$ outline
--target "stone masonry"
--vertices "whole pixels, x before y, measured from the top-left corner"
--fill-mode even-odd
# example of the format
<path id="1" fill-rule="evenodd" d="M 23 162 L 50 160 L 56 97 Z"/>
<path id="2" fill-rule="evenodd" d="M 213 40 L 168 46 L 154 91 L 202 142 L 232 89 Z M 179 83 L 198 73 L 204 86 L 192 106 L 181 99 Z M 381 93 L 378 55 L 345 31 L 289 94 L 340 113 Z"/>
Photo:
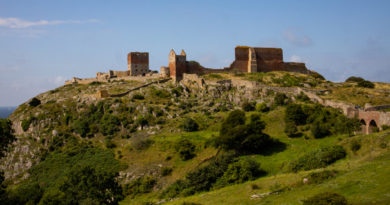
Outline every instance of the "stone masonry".
<path id="1" fill-rule="evenodd" d="M 128 55 L 128 69 L 130 72 L 130 76 L 144 75 L 148 73 L 149 71 L 149 53 L 147 52 L 130 52 Z"/>

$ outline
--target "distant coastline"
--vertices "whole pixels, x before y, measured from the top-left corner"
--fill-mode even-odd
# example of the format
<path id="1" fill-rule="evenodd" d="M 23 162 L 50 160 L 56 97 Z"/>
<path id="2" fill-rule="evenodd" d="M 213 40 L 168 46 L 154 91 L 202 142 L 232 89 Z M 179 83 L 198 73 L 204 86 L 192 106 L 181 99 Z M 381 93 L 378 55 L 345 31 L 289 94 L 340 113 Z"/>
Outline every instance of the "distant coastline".
<path id="1" fill-rule="evenodd" d="M 0 107 L 0 118 L 6 118 L 18 107 L 14 106 L 10 106 L 6 107 Z"/>

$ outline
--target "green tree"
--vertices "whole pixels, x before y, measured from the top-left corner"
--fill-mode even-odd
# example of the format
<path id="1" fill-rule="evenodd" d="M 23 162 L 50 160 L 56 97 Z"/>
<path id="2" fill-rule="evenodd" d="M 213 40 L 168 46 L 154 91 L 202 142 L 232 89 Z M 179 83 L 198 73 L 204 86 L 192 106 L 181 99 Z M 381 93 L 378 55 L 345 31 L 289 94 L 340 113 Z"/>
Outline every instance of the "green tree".
<path id="1" fill-rule="evenodd" d="M 103 172 L 89 166 L 83 167 L 75 167 L 67 176 L 63 184 L 59 188 L 60 191 L 64 193 L 62 199 L 65 204 L 83 204 L 80 202 L 94 202 L 91 204 L 118 204 L 119 201 L 123 199 L 122 190 L 117 181 L 116 180 L 118 173 L 107 172 Z"/>
<path id="2" fill-rule="evenodd" d="M 288 105 L 287 105 L 285 113 L 285 121 L 286 123 L 290 121 L 294 122 L 297 125 L 302 125 L 306 123 L 307 116 L 304 112 L 301 106 L 301 105 L 293 103 L 292 103 Z"/>
<path id="3" fill-rule="evenodd" d="M 244 112 L 239 110 L 235 110 L 230 113 L 226 119 L 222 124 L 219 136 L 215 138 L 215 145 L 219 146 L 227 150 L 234 150 L 240 153 L 261 153 L 274 142 L 268 135 L 262 132 L 265 127 L 265 123 L 260 119 L 260 115 L 256 114 L 252 114 L 248 123 L 244 124 L 246 120 Z"/>

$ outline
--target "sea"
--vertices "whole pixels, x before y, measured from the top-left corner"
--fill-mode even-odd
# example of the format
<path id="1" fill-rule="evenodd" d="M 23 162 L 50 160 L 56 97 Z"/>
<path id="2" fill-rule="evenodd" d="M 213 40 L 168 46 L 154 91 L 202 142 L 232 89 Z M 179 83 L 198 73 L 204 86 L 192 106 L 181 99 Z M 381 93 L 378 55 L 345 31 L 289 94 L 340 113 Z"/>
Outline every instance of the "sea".
<path id="1" fill-rule="evenodd" d="M 10 106 L 6 107 L 0 107 L 0 118 L 7 118 L 16 108 L 16 106 Z"/>

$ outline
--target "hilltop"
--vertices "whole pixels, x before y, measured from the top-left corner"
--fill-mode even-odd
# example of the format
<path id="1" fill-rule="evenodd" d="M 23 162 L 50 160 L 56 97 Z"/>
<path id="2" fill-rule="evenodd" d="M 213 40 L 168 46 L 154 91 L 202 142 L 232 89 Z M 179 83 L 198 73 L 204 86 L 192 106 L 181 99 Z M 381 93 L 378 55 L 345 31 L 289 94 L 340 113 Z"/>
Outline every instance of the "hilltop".
<path id="1" fill-rule="evenodd" d="M 8 193 L 16 200 L 33 203 L 46 203 L 50 199 L 63 201 L 63 193 L 68 193 L 62 184 L 69 184 L 67 180 L 86 167 L 99 173 L 119 173 L 111 178 L 118 179 L 123 197 L 112 194 L 120 200 L 120 204 L 190 204 L 270 204 L 301 204 L 303 200 L 325 191 L 336 192 L 353 204 L 388 203 L 390 199 L 388 191 L 390 186 L 386 179 L 390 172 L 388 167 L 390 152 L 389 148 L 390 132 L 386 123 L 390 101 L 390 84 L 373 82 L 367 86 L 359 79 L 341 83 L 329 82 L 317 73 L 295 73 L 280 71 L 253 73 L 227 72 L 196 74 L 183 74 L 182 80 L 177 82 L 164 77 L 144 80 L 119 80 L 111 79 L 107 82 L 71 83 L 41 94 L 18 107 L 9 117 L 16 138 L 1 161 Z M 359 117 L 367 113 L 379 113 L 380 117 L 374 117 L 364 124 Z M 233 112 L 239 113 L 240 122 L 228 122 L 228 119 L 235 119 Z M 230 137 L 240 143 L 230 143 L 222 137 Z M 221 127 L 231 131 L 224 134 Z M 32 198 L 23 198 L 21 192 Z M 315 164 L 322 160 L 326 164 Z M 250 140 L 247 135 L 254 136 Z M 359 118 L 354 119 L 349 114 Z"/>

